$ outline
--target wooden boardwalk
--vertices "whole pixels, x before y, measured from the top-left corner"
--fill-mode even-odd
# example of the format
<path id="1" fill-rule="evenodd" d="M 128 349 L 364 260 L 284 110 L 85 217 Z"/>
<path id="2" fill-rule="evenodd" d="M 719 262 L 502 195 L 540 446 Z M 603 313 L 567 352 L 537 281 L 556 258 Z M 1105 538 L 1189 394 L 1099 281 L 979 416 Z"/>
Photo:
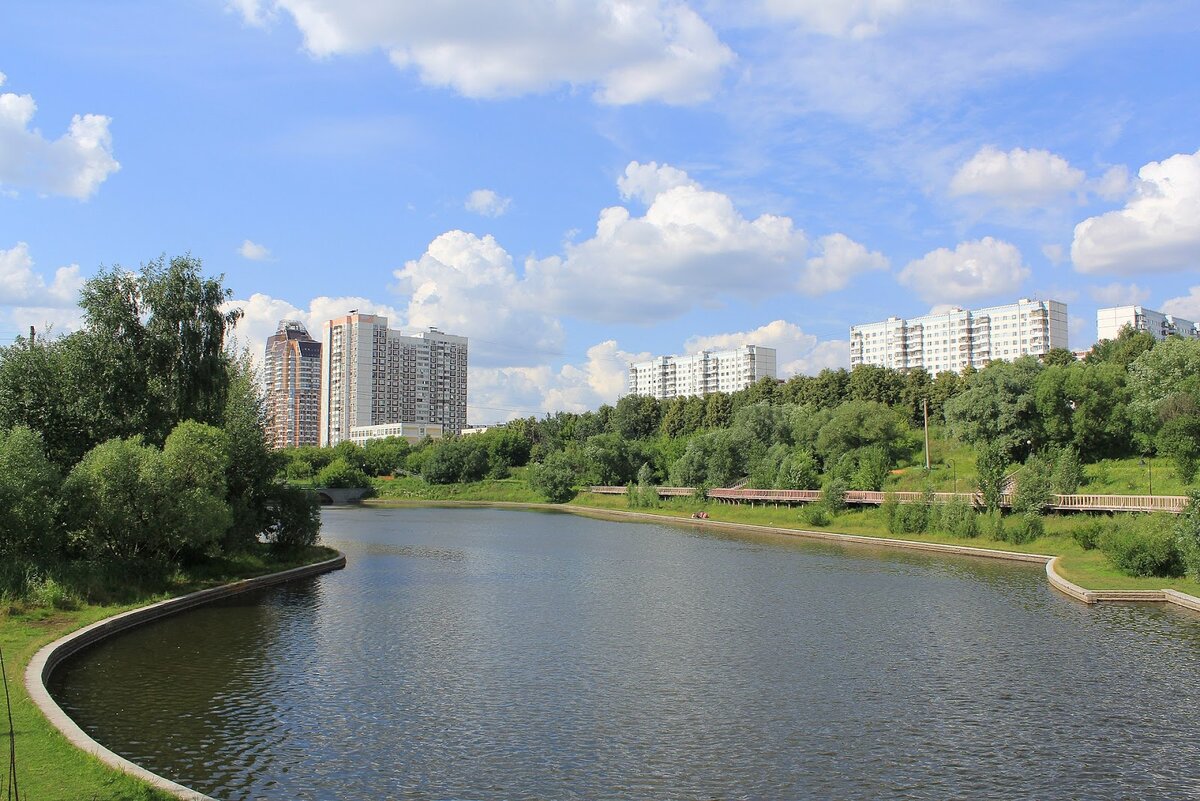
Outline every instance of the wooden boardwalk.
<path id="1" fill-rule="evenodd" d="M 1187 496 L 1144 496 L 1075 494 L 1052 496 L 1053 501 L 1047 508 L 1059 511 L 1152 512 L 1180 513 L 1188 502 Z M 821 492 L 816 490 L 790 490 L 731 488 L 715 488 L 707 491 L 708 498 L 722 503 L 788 505 L 811 503 L 821 500 Z M 846 493 L 845 502 L 851 505 L 881 505 L 890 494 L 900 503 L 920 502 L 925 494 L 918 492 L 903 492 L 889 493 L 851 490 Z M 958 499 L 979 507 L 983 506 L 982 496 L 976 493 L 934 493 L 934 500 L 942 503 Z M 679 487 L 657 487 L 659 497 L 690 497 L 696 494 L 695 488 Z M 626 493 L 625 486 L 593 486 L 587 488 L 591 493 L 621 495 Z M 1001 507 L 1011 507 L 1012 494 L 1004 494 L 1001 500 Z"/>

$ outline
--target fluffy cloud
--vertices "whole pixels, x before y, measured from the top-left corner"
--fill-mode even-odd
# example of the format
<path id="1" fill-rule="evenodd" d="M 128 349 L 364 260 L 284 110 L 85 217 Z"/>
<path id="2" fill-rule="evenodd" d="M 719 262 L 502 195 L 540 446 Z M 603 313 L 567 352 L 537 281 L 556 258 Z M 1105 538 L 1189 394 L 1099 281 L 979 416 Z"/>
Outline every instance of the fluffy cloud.
<path id="1" fill-rule="evenodd" d="M 1151 162 L 1140 169 L 1133 195 L 1122 209 L 1086 219 L 1075 227 L 1071 256 L 1077 270 L 1084 273 L 1130 274 L 1195 269 L 1200 265 L 1200 150 L 1193 154 L 1178 154 L 1159 162 Z"/>
<path id="2" fill-rule="evenodd" d="M 799 287 L 801 292 L 811 295 L 817 295 L 844 288 L 861 272 L 885 270 L 889 267 L 889 260 L 879 252 L 871 251 L 840 233 L 820 237 L 817 244 L 820 255 L 809 258 L 806 262 L 802 280 Z"/>
<path id="3" fill-rule="evenodd" d="M 50 282 L 34 270 L 34 263 L 26 243 L 20 242 L 8 250 L 0 249 L 0 318 L 9 326 L 21 331 L 32 325 L 40 329 L 51 327 L 59 331 L 76 329 L 83 318 L 78 306 L 79 292 L 84 282 L 78 264 L 58 268 Z"/>
<path id="4" fill-rule="evenodd" d="M 1096 301 L 1106 306 L 1131 305 L 1138 305 L 1143 304 L 1150 299 L 1150 291 L 1133 284 L 1127 285 L 1115 282 L 1104 286 L 1096 286 L 1089 288 L 1089 295 Z"/>
<path id="5" fill-rule="evenodd" d="M 308 51 L 318 57 L 383 49 L 397 68 L 414 68 L 424 84 L 450 87 L 467 97 L 488 98 L 543 91 L 562 85 L 595 87 L 595 98 L 601 103 L 624 104 L 655 100 L 686 105 L 710 98 L 733 55 L 704 20 L 684 3 L 677 0 L 629 0 L 601 3 L 577 0 L 549 3 L 532 0 L 498 3 L 488 0 L 451 0 L 434 4 L 393 3 L 386 0 L 234 0 L 247 22 L 262 25 L 286 12 L 298 26 Z"/>
<path id="6" fill-rule="evenodd" d="M 74 115 L 67 132 L 55 140 L 47 140 L 38 129 L 29 127 L 38 107 L 29 94 L 0 93 L 0 187 L 7 186 L 48 195 L 63 195 L 80 199 L 88 199 L 109 175 L 119 169 L 120 165 L 113 157 L 109 117 L 95 114 Z M 5 76 L 0 72 L 0 85 L 5 84 Z"/>
<path id="7" fill-rule="evenodd" d="M 849 341 L 830 340 L 821 341 L 814 335 L 806 333 L 797 325 L 781 320 L 776 320 L 753 330 L 713 335 L 693 337 L 685 342 L 685 349 L 688 354 L 709 350 L 719 350 L 735 348 L 750 344 L 775 348 L 777 352 L 777 376 L 783 379 L 796 374 L 813 374 L 825 368 L 847 367 L 849 360 Z"/>
<path id="8" fill-rule="evenodd" d="M 950 193 L 956 196 L 977 196 L 987 198 L 1002 205 L 1014 207 L 1030 207 L 1044 204 L 1080 188 L 1084 184 L 1086 177 L 1084 172 L 1073 167 L 1062 157 L 1045 150 L 1015 148 L 1005 153 L 991 146 L 984 146 L 956 172 L 950 183 Z"/>
<path id="9" fill-rule="evenodd" d="M 472 368 L 470 375 L 470 396 L 469 419 L 474 420 L 501 420 L 562 410 L 580 412 L 596 408 L 603 403 L 614 403 L 625 390 L 629 362 L 646 360 L 653 356 L 649 352 L 633 353 L 621 349 L 615 340 L 606 340 L 588 348 L 584 361 L 565 364 L 557 368 L 545 365 L 524 367 Z"/>
<path id="10" fill-rule="evenodd" d="M 398 289 L 410 297 L 403 321 L 410 327 L 438 326 L 444 331 L 472 337 L 472 362 L 476 364 L 509 365 L 537 363 L 560 351 L 563 335 L 561 325 L 545 311 L 545 305 L 527 283 L 518 277 L 509 254 L 490 235 L 483 237 L 457 230 L 444 233 L 431 242 L 422 257 L 410 261 L 394 273 L 399 282 Z"/>
<path id="11" fill-rule="evenodd" d="M 1162 305 L 1161 311 L 1193 321 L 1200 321 L 1200 286 L 1194 286 L 1189 289 L 1189 294 L 1187 295 L 1166 300 Z"/>
<path id="12" fill-rule="evenodd" d="M 912 0 L 840 0 L 833 2 L 826 0 L 764 0 L 763 5 L 768 14 L 777 18 L 797 21 L 809 30 L 828 36 L 860 39 L 879 34 L 883 22 L 902 15 L 916 5 Z"/>
<path id="13" fill-rule="evenodd" d="M 550 307 L 590 319 L 640 321 L 678 314 L 697 305 L 717 306 L 725 297 L 762 298 L 793 289 L 816 294 L 843 287 L 857 272 L 886 266 L 886 259 L 837 233 L 818 241 L 818 254 L 808 261 L 809 239 L 788 217 L 765 214 L 753 219 L 745 218 L 727 195 L 704 188 L 682 171 L 667 165 L 630 163 L 617 185 L 625 198 L 637 198 L 647 206 L 644 216 L 636 216 L 622 205 L 601 210 L 594 235 L 583 242 L 566 244 L 564 254 L 526 263 L 526 278 Z"/>
<path id="14" fill-rule="evenodd" d="M 345 314 L 353 308 L 363 313 L 386 316 L 394 328 L 402 318 L 401 311 L 389 305 L 378 303 L 367 298 L 352 296 L 333 297 L 323 296 L 312 299 L 306 308 L 299 308 L 287 301 L 260 293 L 255 293 L 246 299 L 233 299 L 224 304 L 224 309 L 239 308 L 244 312 L 234 332 L 237 347 L 248 349 L 256 361 L 262 358 L 267 338 L 274 333 L 280 320 L 297 320 L 303 323 L 314 338 L 322 340 L 322 327 L 326 321 Z"/>
<path id="15" fill-rule="evenodd" d="M 498 217 L 503 215 L 507 210 L 511 202 L 511 198 L 503 197 L 491 189 L 476 189 L 469 194 L 464 205 L 466 209 L 487 217 Z"/>
<path id="16" fill-rule="evenodd" d="M 270 258 L 271 254 L 270 250 L 266 247 L 247 239 L 245 239 L 238 251 L 243 258 L 254 261 L 264 261 Z"/>
<path id="17" fill-rule="evenodd" d="M 900 282 L 916 291 L 918 295 L 929 302 L 959 304 L 976 299 L 1016 292 L 1022 283 L 1030 274 L 1030 270 L 1023 264 L 1020 252 L 1014 245 L 989 237 L 979 240 L 960 243 L 954 250 L 940 248 L 908 264 L 899 275 Z"/>

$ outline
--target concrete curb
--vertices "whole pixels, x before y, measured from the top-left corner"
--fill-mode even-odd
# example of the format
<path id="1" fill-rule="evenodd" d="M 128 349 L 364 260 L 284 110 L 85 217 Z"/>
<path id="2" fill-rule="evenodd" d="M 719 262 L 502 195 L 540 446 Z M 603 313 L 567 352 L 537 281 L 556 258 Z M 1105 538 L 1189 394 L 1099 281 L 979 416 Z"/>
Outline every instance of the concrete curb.
<path id="1" fill-rule="evenodd" d="M 1089 590 L 1072 583 L 1057 572 L 1058 556 L 1024 553 L 966 546 L 798 529 L 780 528 L 755 524 L 684 518 L 623 510 L 564 505 L 514 502 L 464 501 L 402 501 L 381 499 L 366 501 L 366 505 L 382 508 L 389 506 L 490 506 L 506 508 L 551 509 L 594 518 L 636 519 L 642 521 L 686 525 L 702 528 L 746 531 L 824 540 L 937 552 L 969 556 L 1045 564 L 1047 578 L 1050 585 L 1067 596 L 1088 604 L 1103 602 L 1165 602 L 1200 612 L 1200 598 L 1169 589 L 1157 590 Z"/>
<path id="2" fill-rule="evenodd" d="M 63 660 L 91 645 L 130 628 L 163 618 L 201 605 L 250 591 L 290 581 L 318 575 L 345 567 L 346 556 L 339 552 L 337 557 L 321 562 L 191 593 L 112 616 L 75 631 L 40 649 L 31 660 L 25 672 L 25 685 L 30 698 L 49 721 L 74 746 L 90 754 L 109 766 L 139 779 L 156 788 L 188 801 L 216 801 L 210 797 L 153 773 L 107 749 L 87 735 L 59 706 L 49 693 L 45 683 L 53 671 Z"/>

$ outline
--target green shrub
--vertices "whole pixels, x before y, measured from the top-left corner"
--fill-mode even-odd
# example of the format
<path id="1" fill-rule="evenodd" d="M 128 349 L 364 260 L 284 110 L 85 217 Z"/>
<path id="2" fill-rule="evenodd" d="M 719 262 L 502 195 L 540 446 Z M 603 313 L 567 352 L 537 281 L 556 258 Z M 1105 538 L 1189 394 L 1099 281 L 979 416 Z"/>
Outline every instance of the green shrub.
<path id="1" fill-rule="evenodd" d="M 1008 527 L 1003 531 L 1004 541 L 1014 544 L 1023 544 L 1042 537 L 1045 532 L 1043 516 L 1037 511 L 1026 511 L 1013 516 L 1015 520 L 1014 525 Z"/>
<path id="2" fill-rule="evenodd" d="M 880 506 L 886 522 L 886 527 L 889 533 L 896 534 L 897 517 L 899 505 L 898 499 L 894 493 L 885 493 L 883 504 Z"/>
<path id="3" fill-rule="evenodd" d="M 1077 449 L 1070 447 L 1065 447 L 1056 456 L 1052 473 L 1052 489 L 1055 494 L 1075 494 L 1085 478 Z"/>
<path id="4" fill-rule="evenodd" d="M 987 511 L 984 517 L 983 524 L 983 530 L 990 539 L 1001 542 L 1005 541 L 1006 537 L 1006 532 L 1005 519 L 1003 513 L 998 509 Z"/>
<path id="5" fill-rule="evenodd" d="M 332 488 L 358 488 L 370 486 L 370 480 L 362 470 L 354 467 L 343 458 L 337 457 L 319 472 L 316 478 L 316 484 L 321 487 Z"/>
<path id="6" fill-rule="evenodd" d="M 1102 534 L 1099 541 L 1099 548 L 1118 569 L 1129 575 L 1139 577 L 1178 577 L 1184 574 L 1184 562 L 1175 541 L 1175 533 L 1154 516 L 1145 515 L 1111 527 Z"/>
<path id="7" fill-rule="evenodd" d="M 574 486 L 575 480 L 575 471 L 566 453 L 560 451 L 551 454 L 541 463 L 533 465 L 529 472 L 529 483 L 531 488 L 541 493 L 552 503 L 563 503 L 572 499 L 576 493 Z"/>
<path id="8" fill-rule="evenodd" d="M 321 525 L 321 518 L 319 502 L 315 493 L 299 488 L 279 484 L 275 489 L 274 506 L 272 513 L 273 519 L 265 533 L 267 541 L 278 550 L 298 549 L 315 545 L 318 541 Z"/>
<path id="9" fill-rule="evenodd" d="M 930 519 L 930 506 L 923 502 L 899 504 L 896 509 L 892 533 L 905 534 L 923 533 L 928 530 Z"/>
<path id="10" fill-rule="evenodd" d="M 83 599 L 68 587 L 51 577 L 31 572 L 26 580 L 26 600 L 36 606 L 64 610 L 71 610 L 79 608 L 83 603 Z"/>
<path id="11" fill-rule="evenodd" d="M 1072 531 L 1072 539 L 1085 550 L 1092 550 L 1098 547 L 1101 538 L 1106 531 L 1112 527 L 1112 522 L 1104 519 L 1092 519 L 1080 525 Z"/>
<path id="12" fill-rule="evenodd" d="M 808 504 L 801 508 L 800 513 L 800 519 L 804 524 L 816 527 L 823 527 L 829 525 L 831 521 L 831 515 L 829 509 L 822 502 Z"/>
<path id="13" fill-rule="evenodd" d="M 957 498 L 935 507 L 937 519 L 936 526 L 943 532 L 950 535 L 963 538 L 975 538 L 979 533 L 978 516 L 970 504 L 965 499 Z"/>
<path id="14" fill-rule="evenodd" d="M 821 491 L 821 502 L 827 510 L 834 513 L 839 512 L 846 508 L 846 503 L 845 499 L 847 491 L 847 486 L 841 479 L 835 478 L 831 478 L 824 486 Z"/>
<path id="15" fill-rule="evenodd" d="M 1200 580 L 1200 490 L 1193 490 L 1189 495 L 1189 500 L 1183 512 L 1177 516 L 1173 530 L 1176 547 L 1180 555 L 1184 568 L 1191 577 Z"/>

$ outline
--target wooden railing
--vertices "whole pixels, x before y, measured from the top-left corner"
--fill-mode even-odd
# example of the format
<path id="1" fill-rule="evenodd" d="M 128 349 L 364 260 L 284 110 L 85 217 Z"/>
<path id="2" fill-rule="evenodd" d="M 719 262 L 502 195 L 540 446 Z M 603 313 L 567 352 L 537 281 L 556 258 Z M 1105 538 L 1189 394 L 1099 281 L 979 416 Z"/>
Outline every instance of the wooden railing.
<path id="1" fill-rule="evenodd" d="M 1187 506 L 1187 496 L 1139 496 L 1084 494 L 1069 495 L 1054 495 L 1049 508 L 1059 511 L 1161 512 L 1180 513 Z M 714 488 L 707 491 L 707 497 L 714 500 L 732 503 L 804 504 L 821 500 L 821 492 L 817 490 L 795 490 L 732 488 Z M 900 492 L 890 493 L 852 490 L 845 493 L 845 503 L 856 505 L 881 505 L 890 496 L 900 503 L 921 502 L 926 494 L 919 492 Z M 934 501 L 941 503 L 960 499 L 979 508 L 984 505 L 980 493 L 933 493 Z M 686 487 L 656 487 L 659 497 L 689 497 L 695 495 L 695 489 Z M 588 491 L 599 494 L 623 495 L 627 491 L 625 486 L 591 486 Z M 1007 493 L 1001 496 L 1001 507 L 1012 506 L 1013 496 Z"/>

